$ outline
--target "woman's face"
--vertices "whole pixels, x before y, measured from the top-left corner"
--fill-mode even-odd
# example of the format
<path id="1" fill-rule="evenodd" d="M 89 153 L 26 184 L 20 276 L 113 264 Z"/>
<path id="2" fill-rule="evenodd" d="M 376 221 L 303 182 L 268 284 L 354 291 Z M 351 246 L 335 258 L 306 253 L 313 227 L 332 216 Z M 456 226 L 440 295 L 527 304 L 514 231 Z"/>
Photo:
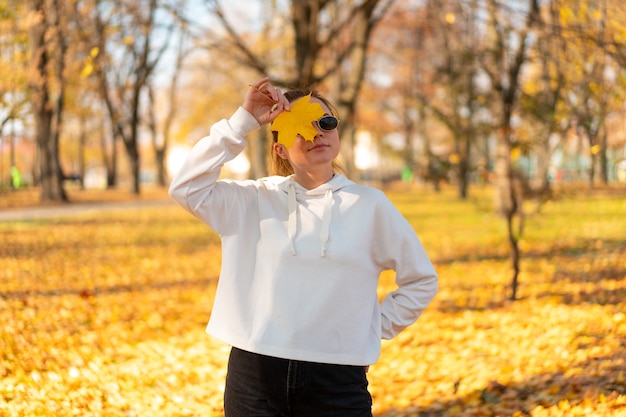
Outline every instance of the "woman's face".
<path id="1" fill-rule="evenodd" d="M 308 171 L 322 167 L 327 165 L 332 167 L 332 163 L 337 157 L 340 150 L 338 129 L 336 128 L 330 131 L 323 130 L 318 126 L 317 122 L 312 122 L 317 132 L 314 141 L 305 140 L 302 136 L 298 135 L 295 140 L 294 144 L 288 149 L 283 145 L 279 144 L 275 144 L 275 151 L 282 157 L 288 160 L 296 172 L 299 171 Z M 319 103 L 327 115 L 332 115 L 327 106 L 319 99 L 313 97 L 309 100 L 315 103 Z"/>

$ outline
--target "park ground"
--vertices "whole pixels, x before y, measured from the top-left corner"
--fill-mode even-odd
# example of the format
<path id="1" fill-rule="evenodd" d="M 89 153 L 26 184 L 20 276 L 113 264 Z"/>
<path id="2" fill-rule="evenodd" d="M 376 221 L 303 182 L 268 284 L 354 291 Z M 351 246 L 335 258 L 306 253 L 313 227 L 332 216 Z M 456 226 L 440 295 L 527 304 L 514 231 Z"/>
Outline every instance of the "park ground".
<path id="1" fill-rule="evenodd" d="M 384 342 L 381 358 L 368 372 L 376 417 L 511 416 L 626 416 L 626 193 L 617 187 L 590 191 L 583 187 L 563 190 L 537 211 L 530 205 L 523 237 L 519 300 L 509 301 L 511 276 L 504 222 L 492 212 L 492 191 L 488 187 L 472 189 L 468 200 L 460 201 L 451 187 L 438 194 L 426 188 L 394 188 L 386 192 L 417 231 L 440 273 L 440 293 L 418 321 L 393 340 Z M 228 348 L 204 333 L 213 298 L 220 264 L 219 238 L 182 209 L 168 203 L 165 190 L 151 189 L 138 198 L 121 191 L 100 192 L 70 191 L 72 209 L 47 215 L 15 217 L 0 224 L 0 416 L 222 416 L 222 396 Z M 0 194 L 0 212 L 40 209 L 36 189 Z M 392 273 L 381 276 L 380 296 L 394 288 Z"/>

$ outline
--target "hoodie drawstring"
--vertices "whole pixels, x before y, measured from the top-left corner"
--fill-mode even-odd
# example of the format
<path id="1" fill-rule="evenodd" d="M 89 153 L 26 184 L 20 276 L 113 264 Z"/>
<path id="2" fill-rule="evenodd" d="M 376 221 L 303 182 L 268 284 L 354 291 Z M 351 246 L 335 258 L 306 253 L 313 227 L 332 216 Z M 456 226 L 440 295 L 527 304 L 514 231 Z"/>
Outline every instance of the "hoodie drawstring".
<path id="1" fill-rule="evenodd" d="M 295 242 L 295 237 L 298 225 L 298 219 L 296 193 L 295 184 L 290 184 L 288 188 L 288 219 L 287 232 L 290 244 L 290 249 L 292 257 L 296 255 Z M 324 206 L 322 218 L 322 222 L 320 236 L 321 247 L 320 256 L 325 257 L 327 248 L 327 244 L 329 240 L 329 232 L 331 221 L 333 194 L 332 190 L 330 188 L 325 190 L 324 199 Z"/>
<path id="2" fill-rule="evenodd" d="M 329 229 L 331 221 L 332 206 L 332 202 L 333 198 L 332 190 L 330 188 L 326 190 L 324 198 L 324 210 L 322 220 L 322 225 L 320 237 L 321 243 L 321 257 L 325 257 L 327 243 L 329 238 Z"/>
<path id="3" fill-rule="evenodd" d="M 296 253 L 294 241 L 297 228 L 297 210 L 296 197 L 295 186 L 291 183 L 288 188 L 288 228 L 287 232 L 291 247 L 291 255 L 295 257 Z"/>

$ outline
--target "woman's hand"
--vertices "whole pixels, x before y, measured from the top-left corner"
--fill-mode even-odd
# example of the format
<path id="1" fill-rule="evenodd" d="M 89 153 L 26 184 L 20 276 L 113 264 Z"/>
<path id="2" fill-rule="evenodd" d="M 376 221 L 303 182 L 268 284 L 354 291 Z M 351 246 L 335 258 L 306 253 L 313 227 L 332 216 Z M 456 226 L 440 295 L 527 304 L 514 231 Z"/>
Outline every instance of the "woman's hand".
<path id="1" fill-rule="evenodd" d="M 266 77 L 250 85 L 251 88 L 246 97 L 244 102 L 243 107 L 256 118 L 260 125 L 272 122 L 282 111 L 290 109 L 289 103 L 280 90 L 269 83 L 269 77 Z"/>

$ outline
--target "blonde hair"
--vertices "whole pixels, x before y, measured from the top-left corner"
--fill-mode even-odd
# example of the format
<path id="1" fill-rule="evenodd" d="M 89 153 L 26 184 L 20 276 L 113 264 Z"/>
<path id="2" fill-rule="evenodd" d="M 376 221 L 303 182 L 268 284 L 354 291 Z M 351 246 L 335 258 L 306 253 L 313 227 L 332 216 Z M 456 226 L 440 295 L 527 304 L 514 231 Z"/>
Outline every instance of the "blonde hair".
<path id="1" fill-rule="evenodd" d="M 268 167 L 270 175 L 288 176 L 294 174 L 293 168 L 288 160 L 281 157 L 274 151 L 274 144 L 278 142 L 278 131 L 270 131 L 271 140 L 268 140 L 270 148 L 268 154 Z M 330 111 L 333 116 L 338 117 L 338 113 L 335 107 L 330 101 L 315 90 L 305 88 L 286 91 L 284 95 L 290 103 L 295 101 L 310 94 L 311 97 L 319 99 Z M 345 171 L 337 161 L 333 161 L 333 171 L 338 172 L 345 173 Z"/>

